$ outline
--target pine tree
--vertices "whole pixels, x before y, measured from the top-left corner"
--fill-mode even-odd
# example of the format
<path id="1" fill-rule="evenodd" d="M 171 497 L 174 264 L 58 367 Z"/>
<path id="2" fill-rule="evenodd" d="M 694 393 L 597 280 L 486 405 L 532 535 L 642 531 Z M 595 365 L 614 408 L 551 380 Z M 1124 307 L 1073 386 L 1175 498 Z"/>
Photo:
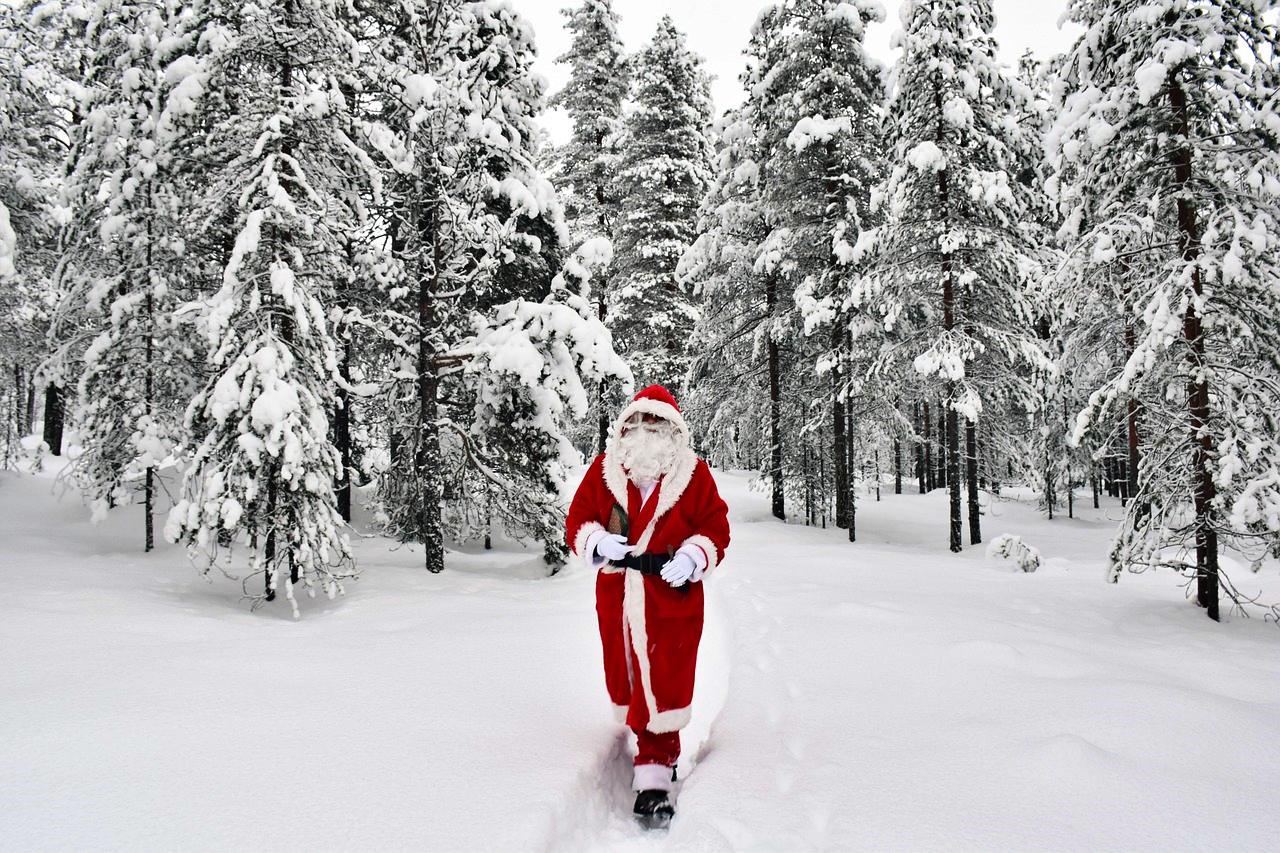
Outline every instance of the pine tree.
<path id="1" fill-rule="evenodd" d="M 210 350 L 211 376 L 187 409 L 186 428 L 194 448 L 181 499 L 171 511 L 166 533 L 212 566 L 220 548 L 240 538 L 249 548 L 252 574 L 266 577 L 262 598 L 272 600 L 287 570 L 284 590 L 297 614 L 293 585 L 335 596 L 354 569 L 335 500 L 334 483 L 341 473 L 342 458 L 330 441 L 328 415 L 335 402 L 336 347 L 324 305 L 332 300 L 332 272 L 344 268 L 344 236 L 359 213 L 344 176 L 360 172 L 366 162 L 342 131 L 347 103 L 340 86 L 356 48 L 347 6 L 322 0 L 290 0 L 280 8 L 210 4 L 199 41 L 202 84 L 218 95 L 204 100 L 201 109 L 215 115 L 193 117 L 197 127 L 207 127 L 207 137 L 191 139 L 207 155 L 230 155 L 213 165 L 201 207 L 206 222 L 233 222 L 234 240 L 221 267 L 222 287 L 208 302 L 201 324 Z"/>
<path id="2" fill-rule="evenodd" d="M 675 272 L 681 257 L 694 240 L 698 207 L 708 186 L 711 149 L 707 134 L 711 120 L 709 85 L 700 59 L 691 53 L 669 15 L 660 21 L 653 39 L 632 60 L 635 105 L 626 122 L 621 148 L 617 195 L 624 214 L 619 219 L 614 277 L 609 308 L 610 326 L 622 352 L 642 384 L 657 382 L 679 387 L 688 368 L 687 342 L 698 318 L 687 289 Z"/>
<path id="3" fill-rule="evenodd" d="M 758 468 L 770 487 L 773 516 L 785 519 L 787 443 L 783 442 L 783 369 L 779 342 L 783 336 L 775 332 L 780 290 L 765 247 L 773 226 L 765 196 L 765 164 L 768 158 L 769 120 L 774 91 L 767 85 L 773 71 L 786 55 L 788 44 L 784 14 L 780 6 L 764 10 L 754 27 L 748 53 L 752 63 L 743 76 L 748 101 L 722 119 L 714 179 L 700 209 L 697 238 L 683 257 L 677 272 L 697 294 L 702 321 L 693 329 L 687 403 L 692 421 L 699 425 L 711 449 L 749 467 Z"/>
<path id="4" fill-rule="evenodd" d="M 966 420 L 966 446 L 975 446 L 977 423 L 992 395 L 1035 405 L 1035 390 L 1027 380 L 1027 366 L 1043 362 L 1043 354 L 1031 339 L 1033 319 L 1026 295 L 1026 280 L 1035 274 L 1034 246 L 1022 217 L 1028 206 L 1027 188 L 1017 181 L 1018 152 L 1024 147 L 1013 115 L 1028 94 L 1008 77 L 995 58 L 991 3 L 954 0 L 908 0 L 902 11 L 901 54 L 890 75 L 888 144 L 893 168 L 878 193 L 885 219 L 877 238 L 877 271 L 854 287 L 854 303 L 868 309 L 881 323 L 862 327 L 880 340 L 876 373 L 901 383 L 911 370 L 925 383 L 929 396 L 940 395 L 944 414 L 942 453 L 949 496 L 949 548 L 962 549 L 960 415 Z"/>
<path id="5" fill-rule="evenodd" d="M 65 53 L 57 50 L 45 13 L 28 3 L 0 6 L 0 362 L 4 367 L 6 407 L 5 450 L 8 462 L 17 454 L 17 439 L 33 430 L 39 367 L 47 351 L 46 338 L 50 312 L 48 300 L 57 263 L 58 191 L 64 158 L 70 84 L 62 72 Z"/>
<path id="6" fill-rule="evenodd" d="M 1280 443 L 1276 412 L 1280 410 L 1280 306 L 1274 284 L 1280 274 L 1280 131 L 1275 102 L 1280 76 L 1275 64 L 1277 33 L 1268 11 L 1274 4 L 1236 0 L 1076 1 L 1069 14 L 1087 29 L 1063 66 L 1065 98 L 1047 146 L 1059 172 L 1054 185 L 1065 222 L 1063 236 L 1072 246 L 1069 281 L 1081 287 L 1094 276 L 1109 276 L 1115 283 L 1108 296 L 1118 316 L 1133 318 L 1134 332 L 1127 359 L 1094 390 L 1076 423 L 1076 441 L 1109 423 L 1130 400 L 1142 399 L 1149 427 L 1135 495 L 1111 553 L 1111 579 L 1127 568 L 1172 567 L 1195 579 L 1197 601 L 1212 619 L 1219 619 L 1220 549 L 1230 547 L 1255 562 L 1280 548 Z M 1242 600 L 1227 580 L 1226 591 L 1238 605 Z"/>
<path id="7" fill-rule="evenodd" d="M 68 183 L 73 213 L 64 238 L 60 316 L 79 318 L 80 332 L 94 335 L 84 352 L 76 416 L 82 448 L 72 467 L 97 519 L 113 506 L 129 503 L 140 490 L 144 506 L 143 550 L 153 548 L 157 469 L 168 460 L 178 429 L 181 409 L 192 395 L 193 350 L 171 315 L 184 288 L 185 244 L 180 228 L 184 185 L 174 166 L 174 113 L 189 108 L 188 92 L 181 86 L 192 65 L 195 35 L 186 29 L 190 19 L 179 10 L 130 0 L 103 0 L 89 10 L 87 86 L 79 107 L 86 117 L 77 127 L 73 145 L 77 153 Z"/>
<path id="8" fill-rule="evenodd" d="M 381 328 L 393 349 L 394 375 L 387 405 L 391 459 L 382 473 L 378 503 L 385 526 L 403 540 L 423 542 L 427 569 L 443 571 L 445 539 L 475 533 L 494 511 L 514 535 L 542 540 L 548 563 L 558 563 L 563 555 L 557 512 L 547 486 L 564 463 L 566 420 L 582 416 L 567 370 L 600 380 L 625 368 L 599 358 L 563 353 L 566 337 L 608 341 L 597 319 L 586 327 L 579 293 L 554 284 L 567 235 L 557 194 L 540 172 L 536 115 L 543 105 L 542 85 L 532 69 L 534 52 L 531 29 L 507 3 L 442 3 L 425 16 L 409 5 L 382 8 L 372 85 L 381 96 L 383 112 L 367 125 L 365 136 L 392 174 L 386 188 L 389 236 L 397 272 L 388 282 Z M 523 372 L 490 354 L 494 338 L 524 342 L 530 361 Z M 532 354 L 547 348 L 562 354 L 540 369 Z M 528 385 L 530 375 L 542 376 L 548 387 L 540 391 Z"/>
<path id="9" fill-rule="evenodd" d="M 809 346 L 817 351 L 800 359 L 830 378 L 826 388 L 818 384 L 806 398 L 822 400 L 830 426 L 836 524 L 849 527 L 849 459 L 854 444 L 847 409 L 856 390 L 847 331 L 851 319 L 848 278 L 863 273 L 859 241 L 869 218 L 870 192 L 879 175 L 879 111 L 882 100 L 879 63 L 867 55 L 862 44 L 866 26 L 885 17 L 880 3 L 827 0 L 793 0 L 782 7 L 788 26 L 789 49 L 768 77 L 770 116 L 766 122 L 765 201 L 773 229 L 768 239 L 778 270 L 795 294 L 796 313 L 804 334 L 818 336 Z"/>
<path id="10" fill-rule="evenodd" d="M 619 210 L 615 179 L 618 167 L 616 144 L 621 126 L 622 105 L 630 86 L 621 40 L 617 32 L 618 18 L 610 0 L 583 0 L 580 6 L 562 10 L 573 37 L 571 48 L 556 61 L 571 65 L 569 81 L 550 101 L 550 106 L 565 108 L 573 123 L 573 135 L 559 155 L 567 221 L 574 243 L 579 246 L 599 237 L 615 240 Z M 598 450 L 603 451 L 607 438 L 609 418 L 608 402 L 602 385 L 595 400 Z M 595 276 L 595 295 L 598 318 L 606 320 L 609 288 L 607 269 Z"/>

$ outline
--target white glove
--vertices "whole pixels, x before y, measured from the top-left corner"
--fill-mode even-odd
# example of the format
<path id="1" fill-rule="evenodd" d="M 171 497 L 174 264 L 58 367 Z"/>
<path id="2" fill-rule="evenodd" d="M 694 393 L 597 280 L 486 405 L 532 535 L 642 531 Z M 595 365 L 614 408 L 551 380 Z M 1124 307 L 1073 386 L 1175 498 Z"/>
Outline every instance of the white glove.
<path id="1" fill-rule="evenodd" d="M 697 567 L 694 559 L 682 551 L 675 554 L 673 558 L 665 564 L 661 570 L 661 578 L 673 587 L 678 587 L 690 580 L 693 576 Z"/>
<path id="2" fill-rule="evenodd" d="M 598 556 L 610 561 L 618 561 L 629 555 L 632 551 L 632 546 L 628 544 L 626 537 L 619 534 L 607 533 L 595 543 L 595 551 Z"/>

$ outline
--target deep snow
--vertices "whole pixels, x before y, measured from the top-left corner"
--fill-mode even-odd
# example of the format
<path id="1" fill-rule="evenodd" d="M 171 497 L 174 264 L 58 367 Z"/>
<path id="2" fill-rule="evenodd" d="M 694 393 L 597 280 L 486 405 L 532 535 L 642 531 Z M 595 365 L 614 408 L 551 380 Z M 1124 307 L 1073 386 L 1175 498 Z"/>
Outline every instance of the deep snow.
<path id="1" fill-rule="evenodd" d="M 530 555 L 513 552 L 450 553 L 449 572 L 431 577 L 420 568 L 420 553 L 370 537 L 355 546 L 364 575 L 339 601 L 307 600 L 296 623 L 283 601 L 250 614 L 231 580 L 204 581 L 167 545 L 147 557 L 137 553 L 139 518 L 128 509 L 96 528 L 75 496 L 55 497 L 50 476 L 4 474 L 0 487 L 0 849 L 506 850 L 510 849 L 763 850 L 848 849 L 1264 849 L 1280 834 L 1280 628 L 1255 619 L 1213 624 L 1188 601 L 1173 575 L 1124 576 L 1115 587 L 1103 582 L 1103 561 L 1116 505 L 1048 523 L 1029 502 L 1006 500 L 987 507 L 986 538 L 1015 533 L 1044 555 L 1040 571 L 1026 575 L 986 556 L 985 545 L 946 553 L 944 493 L 861 500 L 854 546 L 838 531 L 780 525 L 742 474 L 719 474 L 735 527 L 729 557 L 711 583 L 694 721 L 687 731 L 679 814 L 669 834 L 644 836 L 629 820 L 627 741 L 612 722 L 599 671 L 590 573 L 575 566 L 548 580 Z M 1275 564 L 1236 581 L 1280 600 Z"/>

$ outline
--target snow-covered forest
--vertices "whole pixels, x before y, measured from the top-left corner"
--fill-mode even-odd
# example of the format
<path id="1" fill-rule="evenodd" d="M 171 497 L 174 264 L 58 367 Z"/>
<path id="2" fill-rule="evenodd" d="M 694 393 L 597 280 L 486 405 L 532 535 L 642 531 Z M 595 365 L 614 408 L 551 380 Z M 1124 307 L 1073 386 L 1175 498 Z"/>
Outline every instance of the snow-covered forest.
<path id="1" fill-rule="evenodd" d="M 654 382 L 672 390 L 743 531 L 712 586 L 694 724 L 682 761 L 703 763 L 732 717 L 784 775 L 736 805 L 724 790 L 688 783 L 708 807 L 759 815 L 791 795 L 794 813 L 673 828 L 670 840 L 702 849 L 1255 846 L 1280 830 L 1263 790 L 1274 791 L 1280 650 L 1280 4 L 1277 0 L 1070 0 L 1067 17 L 1082 33 L 1065 54 L 1000 61 L 992 0 L 902 0 L 890 64 L 868 51 L 866 31 L 888 14 L 879 0 L 781 0 L 764 4 L 741 58 L 742 104 L 718 111 L 705 64 L 677 21 L 666 16 L 638 50 L 624 47 L 614 0 L 565 0 L 568 84 L 553 89 L 534 69 L 539 44 L 518 0 L 4 0 L 0 11 L 0 514 L 5 592 L 0 717 L 32 700 L 68 716 L 87 695 L 133 708 L 101 672 L 79 693 L 73 660 L 99 629 L 122 650 L 90 649 L 86 662 L 116 671 L 143 657 L 157 670 L 134 684 L 159 708 L 189 673 L 234 693 L 294 685 L 308 706 L 243 694 L 229 711 L 244 750 L 263 740 L 274 791 L 251 808 L 330 807 L 284 768 L 366 712 L 352 705 L 330 718 L 326 682 L 367 696 L 374 710 L 415 699 L 423 718 L 473 700 L 489 707 L 459 735 L 475 750 L 525 750 L 549 722 L 504 717 L 498 679 L 555 711 L 567 697 L 586 704 L 550 724 L 556 755 L 509 783 L 566 788 L 581 809 L 546 790 L 441 835 L 394 835 L 379 816 L 417 809 L 393 778 L 370 781 L 355 811 L 379 829 L 343 838 L 329 816 L 264 847 L 600 848 L 640 842 L 608 816 L 614 759 L 627 748 L 597 720 L 591 577 L 565 544 L 566 500 L 630 394 Z M 40 757 L 71 730 L 33 708 L 0 739 L 0 763 L 48 774 L 0 796 L 0 842 L 17 849 L 181 846 L 198 783 L 152 793 L 165 817 L 154 835 L 127 828 L 128 802 L 99 795 L 112 776 Z M 1047 808 L 1035 786 L 1061 793 L 1070 816 L 1039 836 L 1000 821 L 939 781 L 911 780 L 945 811 L 936 832 L 895 799 L 860 824 L 842 787 L 858 766 L 926 774 L 938 730 L 903 756 L 846 730 L 845 713 L 939 727 L 932 690 L 977 721 L 990 713 L 983 684 L 999 682 L 994 694 L 1031 741 L 1005 750 L 999 732 L 956 732 L 969 744 L 941 776 L 960 788 L 1006 761 L 1022 768 L 991 791 L 1028 820 Z M 1166 802 L 1149 801 L 1165 765 L 1136 766 L 1084 708 L 1046 725 L 1041 704 L 1085 706 L 1111 677 L 1128 687 L 1100 713 L 1217 718 L 1218 735 L 1184 723 L 1141 747 L 1174 763 L 1184 737 L 1206 777 L 1177 775 Z M 399 767 L 395 743 L 456 735 L 441 717 L 420 735 L 400 717 L 368 728 L 372 760 Z M 458 746 L 390 772 L 448 776 L 511 772 Z M 41 841 L 58 789 L 114 817 Z M 99 756 L 116 726 L 96 720 L 68 748 Z M 208 825 L 199 847 L 252 847 L 263 839 Z M 830 659 L 779 684 L 785 651 Z M 818 710 L 778 735 L 766 735 L 802 695 Z M 1135 830 L 1113 791 L 1142 792 L 1145 822 Z M 887 654 L 899 654 L 938 682 L 904 684 Z M 406 689 L 389 659 L 407 660 L 435 680 Z M 443 799 L 455 819 L 482 785 L 474 779 Z M 334 786 L 372 765 L 309 766 Z M 545 130 L 548 109 L 568 114 L 572 133 L 560 144 Z M 782 641 L 772 634 L 816 611 L 827 615 Z M 211 705 L 193 699 L 193 721 L 224 727 Z M 818 691 L 854 677 L 842 709 Z M 1169 660 L 1183 654 L 1203 674 L 1185 683 Z M 173 756 L 146 765 L 176 779 L 185 774 Z M 206 742 L 196 752 L 228 763 L 227 745 Z M 280 669 L 232 676 L 241 659 Z M 222 790 L 212 802 L 232 811 L 247 803 Z"/>

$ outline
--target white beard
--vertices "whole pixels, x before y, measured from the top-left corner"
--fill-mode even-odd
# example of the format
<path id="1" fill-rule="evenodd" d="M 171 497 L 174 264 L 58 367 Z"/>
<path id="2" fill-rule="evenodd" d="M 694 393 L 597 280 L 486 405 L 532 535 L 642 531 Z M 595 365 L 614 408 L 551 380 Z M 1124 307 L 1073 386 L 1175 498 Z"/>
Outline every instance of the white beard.
<path id="1" fill-rule="evenodd" d="M 645 424 L 630 430 L 619 438 L 618 449 L 622 465 L 631 479 L 639 484 L 647 484 L 667 473 L 673 468 L 682 445 L 672 424 Z"/>

